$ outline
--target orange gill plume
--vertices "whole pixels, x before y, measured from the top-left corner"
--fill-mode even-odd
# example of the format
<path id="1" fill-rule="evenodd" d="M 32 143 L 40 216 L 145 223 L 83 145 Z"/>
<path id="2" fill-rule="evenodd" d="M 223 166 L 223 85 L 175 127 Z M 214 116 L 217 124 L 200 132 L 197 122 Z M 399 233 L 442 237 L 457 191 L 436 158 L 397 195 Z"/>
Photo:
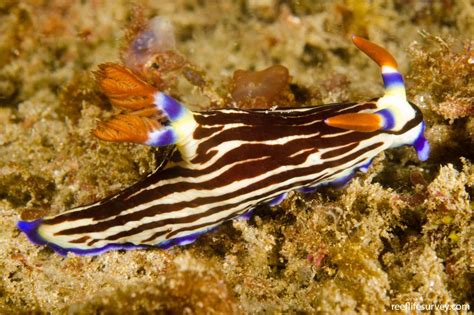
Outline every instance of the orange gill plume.
<path id="1" fill-rule="evenodd" d="M 112 104 L 123 109 L 133 110 L 137 110 L 153 106 L 153 96 L 157 91 L 157 89 L 141 79 L 129 69 L 118 64 L 108 63 L 99 65 L 99 70 L 95 72 L 96 80 L 101 90 L 109 99 Z"/>
<path id="2" fill-rule="evenodd" d="M 129 114 L 124 115 L 119 115 L 108 121 L 100 123 L 97 128 L 93 130 L 93 134 L 97 137 L 102 140 L 118 142 L 130 142 L 143 144 L 148 140 L 150 131 L 151 132 L 162 127 L 161 123 L 156 119 Z"/>
<path id="3" fill-rule="evenodd" d="M 96 80 L 101 90 L 109 99 L 113 105 L 125 110 L 132 111 L 125 114 L 121 114 L 106 122 L 101 122 L 92 133 L 98 138 L 106 141 L 144 143 L 147 141 L 149 133 L 154 130 L 162 128 L 161 122 L 164 117 L 154 104 L 154 96 L 157 91 L 157 89 L 141 79 L 130 70 L 123 66 L 111 63 L 99 65 L 99 70 L 95 72 Z"/>

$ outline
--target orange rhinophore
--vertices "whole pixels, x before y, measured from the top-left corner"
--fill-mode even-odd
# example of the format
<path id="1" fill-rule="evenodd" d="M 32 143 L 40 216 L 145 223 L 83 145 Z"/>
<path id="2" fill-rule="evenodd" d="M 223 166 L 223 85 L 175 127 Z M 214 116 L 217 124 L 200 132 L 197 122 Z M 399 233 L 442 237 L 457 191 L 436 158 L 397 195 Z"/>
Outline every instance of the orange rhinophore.
<path id="1" fill-rule="evenodd" d="M 361 50 L 365 53 L 381 67 L 384 66 L 388 66 L 396 70 L 398 66 L 396 61 L 393 56 L 389 53 L 383 48 L 359 36 L 353 35 L 352 38 L 353 43 Z"/>

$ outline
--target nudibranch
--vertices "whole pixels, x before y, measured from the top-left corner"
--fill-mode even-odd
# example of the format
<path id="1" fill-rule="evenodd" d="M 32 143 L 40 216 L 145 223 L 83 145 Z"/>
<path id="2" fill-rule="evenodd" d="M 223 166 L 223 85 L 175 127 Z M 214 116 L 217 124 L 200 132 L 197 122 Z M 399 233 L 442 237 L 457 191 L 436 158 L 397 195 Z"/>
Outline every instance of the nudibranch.
<path id="1" fill-rule="evenodd" d="M 428 159 L 429 145 L 423 134 L 425 124 L 420 110 L 407 100 L 402 75 L 398 72 L 396 60 L 384 49 L 360 37 L 353 36 L 353 43 L 381 67 L 385 91 L 384 96 L 374 100 L 356 103 L 342 103 L 304 107 L 265 109 L 218 109 L 195 112 L 190 110 L 171 97 L 159 91 L 126 68 L 117 64 L 100 65 L 97 75 L 98 84 L 112 104 L 130 111 L 100 125 L 93 133 L 101 139 L 111 141 L 124 141 L 156 146 L 173 146 L 166 160 L 144 179 L 123 191 L 98 202 L 32 221 L 20 221 L 17 225 L 33 243 L 48 246 L 61 255 L 71 252 L 80 255 L 96 255 L 112 249 L 146 248 L 152 246 L 163 248 L 191 243 L 202 234 L 229 220 L 248 216 L 255 207 L 262 204 L 278 205 L 292 189 L 309 193 L 322 185 L 346 183 L 356 171 L 366 171 L 375 155 L 387 149 L 404 145 L 413 145 L 421 161 Z"/>

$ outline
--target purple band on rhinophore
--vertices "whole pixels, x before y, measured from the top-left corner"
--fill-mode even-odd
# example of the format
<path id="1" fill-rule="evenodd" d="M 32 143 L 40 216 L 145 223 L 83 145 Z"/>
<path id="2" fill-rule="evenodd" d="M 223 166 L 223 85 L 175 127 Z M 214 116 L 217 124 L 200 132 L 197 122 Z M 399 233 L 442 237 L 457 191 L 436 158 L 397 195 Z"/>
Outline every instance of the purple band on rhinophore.
<path id="1" fill-rule="evenodd" d="M 167 127 L 167 128 L 150 133 L 150 138 L 147 142 L 148 145 L 155 146 L 165 146 L 173 144 L 176 142 L 176 138 L 175 133 L 170 127 Z"/>
<path id="2" fill-rule="evenodd" d="M 384 124 L 383 126 L 383 130 L 388 130 L 392 129 L 395 125 L 395 120 L 393 115 L 390 110 L 386 109 L 383 109 L 378 111 L 375 113 L 381 116 L 382 116 Z"/>
<path id="3" fill-rule="evenodd" d="M 182 105 L 172 97 L 160 92 L 155 97 L 155 101 L 160 110 L 162 110 L 171 121 L 175 121 L 179 119 L 183 114 L 185 110 L 184 106 Z"/>
<path id="4" fill-rule="evenodd" d="M 404 81 L 402 76 L 400 73 L 396 72 L 390 73 L 383 73 L 382 76 L 384 84 L 384 86 L 386 89 L 399 85 L 397 86 L 402 86 L 404 85 Z"/>

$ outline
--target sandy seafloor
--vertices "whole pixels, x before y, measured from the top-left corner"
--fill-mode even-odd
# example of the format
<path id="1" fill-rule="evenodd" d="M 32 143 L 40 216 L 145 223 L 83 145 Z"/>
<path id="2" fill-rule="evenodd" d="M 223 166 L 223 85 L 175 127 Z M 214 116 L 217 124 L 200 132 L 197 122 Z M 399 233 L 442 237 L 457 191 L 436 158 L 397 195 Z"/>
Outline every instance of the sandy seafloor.
<path id="1" fill-rule="evenodd" d="M 194 244 L 169 250 L 112 251 L 96 257 L 59 256 L 47 248 L 33 245 L 14 227 L 20 216 L 32 219 L 95 201 L 126 188 L 150 172 L 156 164 L 153 148 L 130 144 L 109 143 L 97 140 L 89 133 L 99 120 L 109 117 L 113 111 L 96 87 L 90 73 L 102 62 L 117 62 L 125 31 L 132 18 L 132 6 L 126 1 L 97 1 L 33 0 L 27 1 L 1 0 L 0 11 L 0 313 L 107 314 L 132 313 L 217 314 L 248 313 L 396 313 L 394 306 L 407 303 L 429 306 L 447 303 L 474 307 L 473 193 L 474 85 L 474 8 L 470 0 L 425 1 L 407 0 L 385 1 L 288 1 L 266 0 L 210 1 L 188 0 L 142 2 L 146 17 L 166 16 L 175 26 L 177 49 L 191 62 L 202 69 L 215 95 L 226 95 L 235 69 L 259 70 L 278 63 L 289 69 L 295 106 L 366 100 L 383 94 L 378 67 L 351 44 L 350 35 L 355 33 L 371 39 L 392 51 L 405 75 L 409 99 L 418 104 L 425 116 L 432 156 L 425 162 L 419 162 L 412 148 L 393 149 L 379 155 L 367 173 L 358 175 L 342 190 L 325 189 L 312 194 L 292 193 L 278 208 L 259 207 L 250 221 L 226 222 L 215 232 L 203 236 Z M 188 84 L 173 93 L 193 108 L 207 108 L 210 98 Z"/>

